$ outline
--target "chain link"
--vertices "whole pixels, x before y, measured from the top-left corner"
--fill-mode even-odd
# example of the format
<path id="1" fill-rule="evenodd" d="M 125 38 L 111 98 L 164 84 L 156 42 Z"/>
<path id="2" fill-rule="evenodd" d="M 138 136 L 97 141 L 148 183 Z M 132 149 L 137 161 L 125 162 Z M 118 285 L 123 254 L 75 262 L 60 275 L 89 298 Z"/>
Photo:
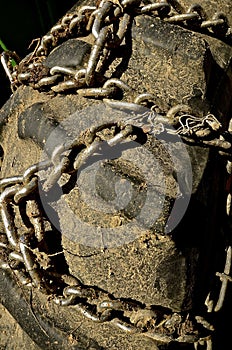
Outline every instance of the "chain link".
<path id="1" fill-rule="evenodd" d="M 51 90 L 55 93 L 74 91 L 83 96 L 101 99 L 112 108 L 134 111 L 138 114 L 118 125 L 120 131 L 106 141 L 110 147 L 133 135 L 135 126 L 141 128 L 143 132 L 155 135 L 165 130 L 179 134 L 186 143 L 216 148 L 223 154 L 230 157 L 232 148 L 229 132 L 225 132 L 214 115 L 209 114 L 202 118 L 192 115 L 188 106 L 178 105 L 170 109 L 166 115 L 156 114 L 154 106 L 147 112 L 140 112 L 142 106 L 156 99 L 149 93 L 138 95 L 132 103 L 117 99 L 118 94 L 131 89 L 122 80 L 113 78 L 103 81 L 99 78 L 103 75 L 109 52 L 121 45 L 135 16 L 146 14 L 177 25 L 215 37 L 231 44 L 231 29 L 224 13 L 216 13 L 212 18 L 208 18 L 203 8 L 196 3 L 186 10 L 175 0 L 142 3 L 137 0 L 110 1 L 104 0 L 97 6 L 81 6 L 76 13 L 65 15 L 39 42 L 35 50 L 19 63 L 12 72 L 8 64 L 11 53 L 1 55 L 1 60 L 10 80 L 13 91 L 23 84 L 45 91 Z M 137 333 L 164 343 L 175 342 L 194 343 L 197 350 L 199 344 L 205 343 L 207 350 L 212 350 L 211 334 L 214 330 L 212 325 L 208 323 L 206 317 L 186 315 L 149 308 L 136 302 L 130 302 L 115 298 L 107 292 L 83 285 L 78 279 L 70 276 L 72 284 L 62 275 L 58 275 L 62 288 L 57 288 L 57 273 L 51 268 L 45 240 L 45 223 L 37 196 L 41 170 L 49 169 L 49 176 L 43 184 L 43 191 L 48 191 L 60 178 L 62 174 L 78 170 L 91 155 L 95 153 L 103 141 L 99 136 L 98 130 L 91 130 L 92 142 L 82 143 L 83 149 L 71 163 L 69 153 L 75 148 L 80 140 L 68 141 L 55 149 L 50 159 L 30 166 L 22 175 L 0 179 L 0 208 L 5 234 L 0 236 L 0 268 L 11 269 L 15 274 L 22 285 L 38 288 L 43 292 L 53 296 L 53 300 L 57 305 L 73 307 L 87 318 L 95 322 L 109 322 L 128 333 Z M 44 63 L 50 52 L 61 43 L 69 38 L 94 36 L 94 42 L 86 64 L 77 69 L 55 66 L 49 69 Z M 231 260 L 231 247 L 227 248 L 224 273 L 216 273 L 222 283 L 219 297 L 216 302 L 205 300 L 209 312 L 217 312 L 222 308 L 226 293 L 228 282 L 232 281 L 230 276 Z M 30 223 L 24 233 L 20 232 L 15 220 L 17 212 L 22 224 L 26 221 Z M 227 199 L 227 212 L 229 215 L 231 198 L 230 192 Z M 231 162 L 228 161 L 228 171 L 231 175 Z M 143 318 L 149 319 L 149 323 L 143 323 Z M 170 123 L 172 128 L 168 130 Z"/>

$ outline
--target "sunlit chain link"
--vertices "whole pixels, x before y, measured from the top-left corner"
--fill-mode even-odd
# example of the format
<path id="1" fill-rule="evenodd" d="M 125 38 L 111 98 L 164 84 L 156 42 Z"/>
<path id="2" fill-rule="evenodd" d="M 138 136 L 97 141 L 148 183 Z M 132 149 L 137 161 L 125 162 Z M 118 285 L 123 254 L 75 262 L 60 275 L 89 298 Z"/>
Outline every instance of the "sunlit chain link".
<path id="1" fill-rule="evenodd" d="M 97 91 L 86 92 L 86 97 L 90 93 L 90 97 L 109 97 L 115 94 L 116 90 L 103 88 L 97 72 L 103 76 L 109 52 L 122 44 L 134 17 L 143 14 L 150 15 L 173 24 L 181 25 L 195 31 L 214 36 L 229 43 L 232 43 L 232 32 L 227 19 L 226 15 L 220 12 L 216 12 L 212 18 L 208 18 L 202 6 L 198 4 L 193 4 L 186 10 L 179 4 L 177 0 L 146 1 L 146 5 L 141 1 L 136 0 L 126 1 L 114 1 L 103 0 L 96 6 L 83 6 L 78 9 L 76 13 L 67 14 L 52 28 L 48 34 L 42 37 L 34 51 L 25 58 L 14 68 L 8 64 L 8 59 L 12 57 L 10 53 L 4 53 L 1 58 L 1 61 L 11 84 L 13 90 L 23 84 L 29 85 L 36 89 L 51 90 L 57 93 L 66 91 L 68 90 L 74 92 L 80 89 L 92 87 L 97 88 Z M 61 66 L 49 68 L 43 64 L 50 52 L 61 43 L 71 38 L 86 37 L 91 33 L 95 41 L 92 47 L 89 57 L 82 67 L 74 68 L 73 69 Z"/>
<path id="2" fill-rule="evenodd" d="M 54 298 L 54 302 L 61 306 L 72 306 L 89 319 L 95 322 L 110 322 L 121 329 L 132 334 L 137 333 L 160 342 L 169 343 L 174 341 L 178 342 L 195 343 L 200 337 L 200 335 L 198 327 L 204 323 L 204 327 L 210 332 L 213 331 L 213 327 L 209 323 L 198 316 L 193 320 L 189 320 L 189 316 L 185 316 L 177 313 L 169 313 L 156 309 L 155 307 L 151 308 L 141 307 L 138 303 L 125 301 L 121 299 L 115 299 L 110 295 L 97 289 L 84 286 L 83 287 L 79 281 L 79 284 L 75 286 L 69 286 L 63 289 L 63 296 Z M 183 328 L 187 325 L 192 327 L 192 334 L 183 334 Z M 122 320 L 119 318 L 120 312 L 123 316 Z M 147 322 L 144 323 L 144 317 L 147 317 Z M 117 311 L 117 317 L 115 317 L 115 311 Z"/>
<path id="3" fill-rule="evenodd" d="M 232 127 L 231 129 L 232 122 L 230 121 L 228 132 L 220 133 L 222 126 L 215 117 L 214 115 L 210 114 L 203 118 L 199 118 L 188 114 L 182 114 L 179 118 L 180 127 L 177 129 L 177 133 L 181 135 L 183 138 L 187 137 L 187 141 L 194 144 L 194 138 L 197 137 L 198 141 L 202 145 L 218 148 L 220 153 L 226 155 L 231 159 L 231 135 Z M 205 303 L 208 309 L 208 312 L 217 312 L 222 309 L 224 302 L 228 285 L 228 282 L 232 282 L 232 279 L 230 275 L 231 271 L 232 255 L 232 249 L 230 245 L 227 249 L 225 265 L 223 274 L 218 272 L 215 274 L 220 278 L 221 286 L 217 302 L 211 299 L 210 292 L 207 297 Z M 232 164 L 231 160 L 227 160 L 227 171 L 229 175 L 228 177 L 226 189 L 228 193 L 227 195 L 226 212 L 229 217 L 231 213 L 232 173 Z M 212 349 L 212 344 L 211 339 L 206 341 L 206 350 Z M 178 106 L 175 106 L 173 110 L 174 114 L 178 111 Z"/>
<path id="4" fill-rule="evenodd" d="M 156 135 L 164 131 L 164 129 L 170 133 L 179 134 L 184 142 L 193 145 L 199 145 L 203 147 L 215 148 L 222 154 L 230 159 L 232 150 L 232 143 L 231 134 L 223 129 L 221 124 L 214 115 L 209 114 L 204 117 L 198 117 L 191 114 L 189 106 L 180 104 L 181 105 L 176 105 L 169 110 L 166 115 L 159 114 L 155 112 L 156 104 L 148 111 L 140 113 L 141 105 L 149 101 L 154 101 L 155 97 L 150 94 L 147 93 L 138 95 L 133 103 L 128 103 L 128 102 L 109 99 L 102 100 L 111 107 L 124 110 L 125 111 L 136 112 L 134 117 L 129 117 L 127 122 L 132 124 L 151 134 Z"/>
<path id="5" fill-rule="evenodd" d="M 53 165 L 53 167 L 48 177 L 44 183 L 43 188 L 47 191 L 58 181 L 60 177 L 63 173 L 68 172 L 77 171 L 85 162 L 89 157 L 95 153 L 102 144 L 103 140 L 101 138 L 98 134 L 105 126 L 90 129 L 87 133 L 88 136 L 84 135 L 84 141 L 81 137 L 81 140 L 68 140 L 64 143 L 55 148 L 51 157 L 51 161 Z M 114 146 L 128 136 L 133 133 L 133 127 L 130 125 L 123 126 L 116 123 L 115 122 L 115 126 L 120 126 L 120 132 L 110 139 L 105 141 L 110 147 Z M 63 153 L 74 149 L 81 144 L 84 149 L 79 153 L 75 159 L 71 165 L 68 156 Z"/>
<path id="6" fill-rule="evenodd" d="M 183 140 L 187 141 L 191 143 L 197 143 L 203 146 L 214 147 L 224 151 L 227 155 L 231 154 L 231 135 L 227 132 L 223 132 L 221 123 L 217 120 L 215 116 L 211 114 L 206 115 L 205 117 L 201 118 L 188 114 L 184 114 L 179 117 L 179 123 L 182 125 L 178 128 L 177 132 L 183 139 Z"/>
<path id="7" fill-rule="evenodd" d="M 39 169 L 45 169 L 50 163 L 50 161 L 46 161 L 29 167 L 22 176 L 6 178 L 0 180 L 0 187 L 1 191 L 0 200 L 0 207 L 2 222 L 3 223 L 8 244 L 5 248 L 5 252 L 8 256 L 7 261 L 3 262 L 1 260 L 1 267 L 13 269 L 19 281 L 24 285 L 31 285 L 31 281 L 34 286 L 42 290 L 47 290 L 45 283 L 38 264 L 35 259 L 33 243 L 34 238 L 36 239 L 38 244 L 44 239 L 44 226 L 43 219 L 38 202 L 32 196 L 38 191 L 38 177 L 36 174 Z M 25 215 L 29 219 L 30 225 L 23 231 L 19 230 L 15 221 L 15 208 L 18 208 L 23 224 Z M 26 213 L 23 212 L 25 208 Z"/>
<path id="8" fill-rule="evenodd" d="M 231 216 L 231 210 L 232 192 L 232 161 L 230 160 L 227 161 L 226 169 L 228 174 L 227 185 L 226 184 L 227 195 L 226 212 L 228 216 Z M 229 124 L 228 131 L 229 132 L 231 133 L 232 131 L 232 119 Z"/>
<path id="9" fill-rule="evenodd" d="M 59 180 L 63 173 L 76 171 L 86 162 L 89 157 L 97 152 L 103 141 L 111 147 L 129 137 L 133 136 L 133 125 L 125 121 L 123 124 L 119 123 L 96 127 L 84 132 L 78 139 L 67 141 L 55 149 L 50 159 L 29 167 L 22 176 L 11 177 L 0 180 L 1 193 L 0 198 L 0 206 L 2 219 L 5 229 L 5 236 L 1 236 L 0 247 L 0 258 L 1 268 L 13 270 L 18 279 L 23 285 L 36 287 L 45 293 L 53 295 L 52 299 L 57 305 L 73 307 L 85 317 L 95 322 L 109 322 L 120 329 L 132 334 L 136 333 L 164 343 L 177 342 L 193 343 L 203 339 L 207 340 L 215 328 L 201 316 L 196 316 L 190 319 L 188 315 L 172 312 L 165 309 L 153 307 L 146 308 L 146 306 L 134 301 L 129 302 L 122 299 L 117 299 L 112 295 L 97 288 L 83 285 L 78 279 L 71 276 L 59 276 L 65 285 L 59 294 L 52 282 L 52 271 L 49 271 L 49 284 L 44 267 L 44 261 L 41 265 L 39 257 L 47 258 L 49 263 L 49 258 L 46 254 L 46 246 L 40 244 L 44 239 L 44 227 L 41 210 L 36 197 L 38 190 L 38 181 L 40 170 L 46 170 L 51 172 L 43 185 L 45 192 Z M 31 225 L 28 230 L 23 229 L 21 233 L 16 226 L 15 217 L 13 210 L 17 206 L 21 219 L 21 223 L 25 222 L 25 217 L 30 220 Z M 101 138 L 101 132 L 106 128 L 113 127 L 114 131 L 117 125 L 119 131 L 106 140 Z M 86 147 L 78 152 L 71 165 L 67 155 L 68 151 L 74 150 L 81 145 Z M 142 101 L 145 96 L 140 96 L 137 100 Z M 190 327 L 193 332 L 188 332 Z M 184 332 L 187 327 L 188 333 Z"/>

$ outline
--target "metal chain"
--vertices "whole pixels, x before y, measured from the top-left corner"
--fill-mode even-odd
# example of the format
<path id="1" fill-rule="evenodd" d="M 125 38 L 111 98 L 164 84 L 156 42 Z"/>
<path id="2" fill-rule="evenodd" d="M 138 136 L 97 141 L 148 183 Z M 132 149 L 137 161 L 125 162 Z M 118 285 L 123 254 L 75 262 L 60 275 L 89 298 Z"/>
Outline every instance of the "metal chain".
<path id="1" fill-rule="evenodd" d="M 131 136 L 135 137 L 133 125 L 124 122 L 124 124 L 116 124 L 121 130 L 107 140 L 102 140 L 99 136 L 100 128 L 85 132 L 88 143 L 82 138 L 64 143 L 53 152 L 51 159 L 30 166 L 23 175 L 0 180 L 0 209 L 6 235 L 1 237 L 0 248 L 1 257 L 0 262 L 0 268 L 13 270 L 22 285 L 38 288 L 42 292 L 53 295 L 52 299 L 59 306 L 72 306 L 87 318 L 97 322 L 108 322 L 123 330 L 132 334 L 137 333 L 155 340 L 167 343 L 175 341 L 193 343 L 202 338 L 207 333 L 206 341 L 213 330 L 213 326 L 206 321 L 203 317 L 197 316 L 190 319 L 189 315 L 172 312 L 163 311 L 143 305 L 137 302 L 129 302 L 122 299 L 117 299 L 112 295 L 97 288 L 85 286 L 76 278 L 69 276 L 69 282 L 67 276 L 58 276 L 60 280 L 66 281 L 60 292 L 54 280 L 54 284 L 51 277 L 56 275 L 49 266 L 49 256 L 46 251 L 46 246 L 40 243 L 44 241 L 44 228 L 42 211 L 38 201 L 39 172 L 46 169 L 50 169 L 50 175 L 43 184 L 44 191 L 48 191 L 59 179 L 63 173 L 75 172 L 84 164 L 87 159 L 97 151 L 103 141 L 111 147 Z M 63 166 L 64 153 L 70 152 L 81 144 L 85 148 L 78 153 L 72 163 L 68 162 L 68 167 Z M 21 234 L 16 226 L 14 210 L 16 207 L 21 217 L 21 224 L 25 223 L 25 217 L 32 223 L 27 230 L 23 229 Z M 44 259 L 46 260 L 48 272 L 44 267 Z M 146 314 L 148 321 L 144 323 L 143 318 Z M 106 125 L 102 128 L 112 127 L 116 125 Z M 91 136 L 92 142 L 88 144 Z"/>
<path id="2" fill-rule="evenodd" d="M 0 247 L 1 257 L 1 268 L 13 270 L 20 282 L 24 285 L 36 287 L 43 292 L 55 295 L 57 291 L 56 286 L 51 284 L 51 271 L 49 271 L 49 284 L 44 269 L 44 263 L 40 265 L 40 256 L 48 258 L 46 250 L 41 249 L 41 243 L 44 239 L 44 228 L 42 214 L 37 198 L 39 171 L 50 168 L 50 175 L 44 183 L 44 190 L 48 190 L 58 181 L 62 174 L 69 171 L 78 170 L 89 157 L 96 152 L 102 141 L 96 135 L 98 130 L 92 130 L 88 135 L 88 139 L 92 132 L 92 143 L 85 147 L 83 151 L 77 155 L 73 163 L 67 162 L 65 168 L 63 160 L 68 157 L 64 153 L 71 150 L 80 144 L 78 140 L 70 141 L 54 150 L 51 159 L 31 166 L 20 176 L 16 176 L 0 180 L 1 193 L 0 198 L 0 207 L 2 220 L 5 228 L 5 236 L 1 237 Z M 132 305 L 105 292 L 85 286 L 77 279 L 72 278 L 72 285 L 68 284 L 63 288 L 62 295 L 58 295 L 52 298 L 56 304 L 63 306 L 73 305 L 84 316 L 96 322 L 110 322 L 124 331 L 132 333 L 138 333 L 153 339 L 167 343 L 172 341 L 189 342 L 205 341 L 209 350 L 210 337 L 202 338 L 199 328 L 206 328 L 211 334 L 214 328 L 203 317 L 197 316 L 190 322 L 189 317 L 176 313 L 164 313 L 160 316 L 160 311 L 147 309 L 138 305 Z M 218 311 L 222 307 L 226 292 L 227 283 L 232 280 L 230 276 L 231 248 L 227 252 L 226 264 L 224 273 L 216 273 L 222 281 L 221 292 L 214 311 Z M 25 222 L 20 209 L 26 206 L 26 215 L 32 225 L 29 230 L 20 234 L 16 226 L 14 208 L 16 207 L 20 210 L 22 223 Z M 120 125 L 121 131 L 106 142 L 111 146 L 133 134 L 133 126 L 129 120 Z M 141 314 L 150 313 L 150 322 L 151 326 L 135 324 L 132 317 L 136 312 Z M 192 334 L 184 334 L 185 324 L 191 322 Z M 145 118 L 152 120 L 153 115 L 146 116 L 143 114 L 133 125 Z M 113 310 L 124 315 L 123 319 L 113 317 Z M 169 116 L 177 113 L 177 107 L 175 111 L 169 110 Z M 180 333 L 178 337 L 173 335 L 178 329 Z M 157 311 L 159 315 L 159 321 L 157 325 Z M 162 116 L 159 122 L 166 119 Z M 126 315 L 128 322 L 124 321 Z M 62 281 L 64 276 L 59 276 Z"/>
<path id="3" fill-rule="evenodd" d="M 5 234 L 0 236 L 0 268 L 11 269 L 23 285 L 35 287 L 46 293 L 56 295 L 53 299 L 56 304 L 63 306 L 73 306 L 86 317 L 97 322 L 108 321 L 126 332 L 142 334 L 153 339 L 167 343 L 173 341 L 195 343 L 195 348 L 204 341 L 208 350 L 212 348 L 211 336 L 214 327 L 202 316 L 195 316 L 191 321 L 190 316 L 147 308 L 136 303 L 128 303 L 96 288 L 85 286 L 75 277 L 58 275 L 58 280 L 62 281 L 60 289 L 57 289 L 57 277 L 51 284 L 51 275 L 55 277 L 55 272 L 51 268 L 45 240 L 44 218 L 37 198 L 41 170 L 49 169 L 50 174 L 43 185 L 44 191 L 48 191 L 59 179 L 63 173 L 76 170 L 96 151 L 103 140 L 99 139 L 95 129 L 92 133 L 92 143 L 83 145 L 83 150 L 72 163 L 67 155 L 80 141 L 68 142 L 54 150 L 50 160 L 35 164 L 26 169 L 23 175 L 0 179 L 0 208 Z M 13 91 L 23 84 L 29 85 L 36 89 L 47 91 L 51 90 L 55 93 L 70 91 L 74 91 L 83 96 L 101 99 L 112 107 L 123 108 L 138 112 L 140 107 L 154 99 L 151 94 L 141 94 L 131 103 L 116 99 L 119 91 L 127 91 L 131 88 L 119 79 L 109 79 L 105 81 L 99 81 L 99 77 L 103 75 L 108 53 L 122 44 L 132 20 L 136 16 L 146 14 L 217 38 L 231 44 L 231 29 L 224 14 L 216 13 L 210 20 L 201 6 L 196 4 L 191 6 L 185 11 L 176 0 L 143 3 L 137 0 L 110 1 L 104 0 L 97 6 L 83 6 L 75 13 L 66 15 L 41 39 L 33 53 L 30 54 L 11 71 L 7 61 L 11 55 L 2 55 L 1 60 L 10 79 Z M 192 115 L 187 106 L 179 105 L 169 110 L 166 115 L 156 114 L 153 108 L 148 112 L 139 114 L 119 125 L 120 132 L 107 141 L 110 147 L 133 134 L 135 125 L 142 128 L 143 132 L 148 132 L 154 135 L 163 131 L 171 124 L 184 141 L 190 144 L 217 148 L 222 154 L 231 157 L 231 143 L 230 132 L 223 131 L 222 125 L 211 113 L 202 118 Z M 50 69 L 44 65 L 44 61 L 53 48 L 70 38 L 82 37 L 92 35 L 95 40 L 88 59 L 84 66 L 76 70 L 58 65 Z M 216 273 L 222 283 L 220 294 L 214 309 L 211 302 L 207 301 L 208 312 L 216 312 L 222 308 L 226 293 L 227 284 L 232 280 L 230 276 L 231 254 L 231 247 L 228 246 L 224 273 Z M 27 229 L 21 232 L 15 221 L 16 212 L 22 223 L 28 222 Z M 136 320 L 136 313 L 149 315 L 149 324 Z M 231 164 L 228 160 L 228 170 Z M 188 334 L 183 330 L 188 328 Z M 230 199 L 228 194 L 228 204 Z"/>
<path id="4" fill-rule="evenodd" d="M 232 31 L 225 14 L 216 12 L 212 19 L 208 18 L 203 8 L 198 4 L 191 5 L 186 12 L 177 0 L 162 0 L 158 2 L 148 1 L 144 5 L 142 1 L 134 0 L 112 1 L 104 0 L 97 6 L 83 6 L 75 13 L 71 14 L 67 14 L 52 28 L 48 34 L 42 37 L 35 50 L 24 59 L 11 71 L 7 62 L 12 55 L 4 53 L 1 58 L 3 65 L 10 80 L 13 92 L 19 86 L 23 84 L 29 85 L 36 89 L 44 90 L 49 89 L 56 93 L 67 91 L 75 91 L 86 96 L 99 97 L 107 97 L 115 95 L 115 91 L 104 86 L 99 88 L 96 84 L 99 84 L 96 78 L 97 72 L 104 68 L 104 64 L 107 57 L 107 52 L 121 45 L 124 39 L 131 22 L 134 17 L 145 14 L 167 21 L 168 23 L 180 25 L 192 30 L 216 37 L 231 44 L 232 42 Z M 70 38 L 77 37 L 87 37 L 91 32 L 95 40 L 86 67 L 75 69 L 59 66 L 48 68 L 43 64 L 46 58 L 53 49 L 62 42 Z M 93 87 L 95 88 L 83 91 L 78 90 L 87 87 Z"/>
<path id="5" fill-rule="evenodd" d="M 63 173 L 79 169 L 91 155 L 97 151 L 103 140 L 99 139 L 99 128 L 83 133 L 88 138 L 88 143 L 81 138 L 77 140 L 68 140 L 54 150 L 51 159 L 31 166 L 21 175 L 0 180 L 1 193 L 0 198 L 0 209 L 6 235 L 0 244 L 2 259 L 0 268 L 13 270 L 22 285 L 33 286 L 46 293 L 53 294 L 53 301 L 60 306 L 72 306 L 87 318 L 97 322 L 109 322 L 129 333 L 138 333 L 155 340 L 167 343 L 172 341 L 193 343 L 199 340 L 210 344 L 211 340 L 209 336 L 202 338 L 206 330 L 211 334 L 214 328 L 203 317 L 197 316 L 190 321 L 189 315 L 163 312 L 155 309 L 147 309 L 136 303 L 132 304 L 116 298 L 103 291 L 83 285 L 78 279 L 72 277 L 72 284 L 67 283 L 60 294 L 56 288 L 56 284 L 51 283 L 52 272 L 48 269 L 49 275 L 44 268 L 44 262 L 40 264 L 40 257 L 45 257 L 49 260 L 46 250 L 40 243 L 44 240 L 44 228 L 41 209 L 37 200 L 39 171 L 49 169 L 50 174 L 43 184 L 43 188 L 46 192 L 57 182 Z M 138 114 L 137 118 L 124 121 L 123 124 L 116 124 L 121 130 L 107 141 L 108 145 L 112 146 L 133 134 L 134 125 L 139 126 L 143 123 L 145 129 L 155 135 L 155 122 L 164 123 L 171 117 L 175 119 L 177 113 L 186 106 L 181 105 L 171 109 L 166 117 L 154 114 L 153 110 L 148 114 Z M 18 231 L 15 221 L 15 215 L 13 210 L 15 207 L 20 208 L 26 207 L 26 215 L 32 225 L 28 231 L 23 230 L 22 235 Z M 218 274 L 222 281 L 222 291 L 217 303 L 222 306 L 225 296 L 224 280 L 230 281 L 228 266 L 222 274 Z M 85 148 L 79 153 L 71 164 L 67 154 L 77 147 L 80 143 Z M 150 315 L 149 324 L 144 325 L 140 320 L 135 322 L 134 314 Z M 218 131 L 220 126 L 216 119 L 209 119 L 210 123 L 206 123 L 207 127 L 213 123 L 212 131 Z M 183 115 L 179 117 L 183 129 L 177 128 L 177 132 L 187 132 L 183 127 L 184 123 L 190 116 Z M 123 102 L 123 106 L 135 110 L 141 109 L 141 105 Z M 197 131 L 206 124 L 196 119 Z M 136 101 L 144 102 L 145 96 L 138 95 Z M 151 129 L 146 129 L 146 121 L 150 123 Z M 22 224 L 25 220 L 20 210 Z M 183 333 L 187 323 L 187 334 Z M 160 316 L 157 324 L 157 312 Z M 228 262 L 232 256 L 227 257 Z M 64 276 L 58 276 L 62 280 Z M 117 311 L 117 317 L 115 317 L 115 311 Z M 106 125 L 101 128 L 110 127 Z M 88 144 L 91 137 L 92 142 Z M 190 328 L 192 332 L 188 333 Z"/>

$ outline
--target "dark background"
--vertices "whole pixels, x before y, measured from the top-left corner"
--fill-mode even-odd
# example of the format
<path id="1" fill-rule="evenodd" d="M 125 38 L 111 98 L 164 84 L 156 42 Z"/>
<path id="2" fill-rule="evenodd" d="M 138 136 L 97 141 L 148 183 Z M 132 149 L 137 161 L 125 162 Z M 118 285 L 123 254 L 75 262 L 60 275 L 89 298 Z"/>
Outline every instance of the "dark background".
<path id="1" fill-rule="evenodd" d="M 5 0 L 0 6 L 0 38 L 6 46 L 9 51 L 14 51 L 22 58 L 31 51 L 28 48 L 33 39 L 39 38 L 48 32 L 53 25 L 74 5 L 79 1 L 75 0 L 65 0 L 61 1 L 53 0 Z M 12 92 L 11 91 L 9 81 L 1 65 L 0 66 L 0 108 L 10 96 Z M 2 49 L 0 46 L 0 53 L 2 53 Z"/>

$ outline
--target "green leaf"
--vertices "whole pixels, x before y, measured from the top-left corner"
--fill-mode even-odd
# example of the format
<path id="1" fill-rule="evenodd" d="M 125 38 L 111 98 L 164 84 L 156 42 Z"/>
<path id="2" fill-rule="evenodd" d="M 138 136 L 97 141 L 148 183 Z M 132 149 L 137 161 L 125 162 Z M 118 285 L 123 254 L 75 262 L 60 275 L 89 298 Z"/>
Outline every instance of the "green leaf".
<path id="1" fill-rule="evenodd" d="M 8 51 L 7 47 L 6 46 L 0 38 L 0 46 L 3 50 L 4 51 Z M 10 60 L 12 67 L 15 67 L 17 64 L 14 59 L 11 58 Z"/>
<path id="2" fill-rule="evenodd" d="M 0 44 L 1 48 L 5 51 L 7 51 L 7 48 L 1 39 L 0 40 Z"/>

